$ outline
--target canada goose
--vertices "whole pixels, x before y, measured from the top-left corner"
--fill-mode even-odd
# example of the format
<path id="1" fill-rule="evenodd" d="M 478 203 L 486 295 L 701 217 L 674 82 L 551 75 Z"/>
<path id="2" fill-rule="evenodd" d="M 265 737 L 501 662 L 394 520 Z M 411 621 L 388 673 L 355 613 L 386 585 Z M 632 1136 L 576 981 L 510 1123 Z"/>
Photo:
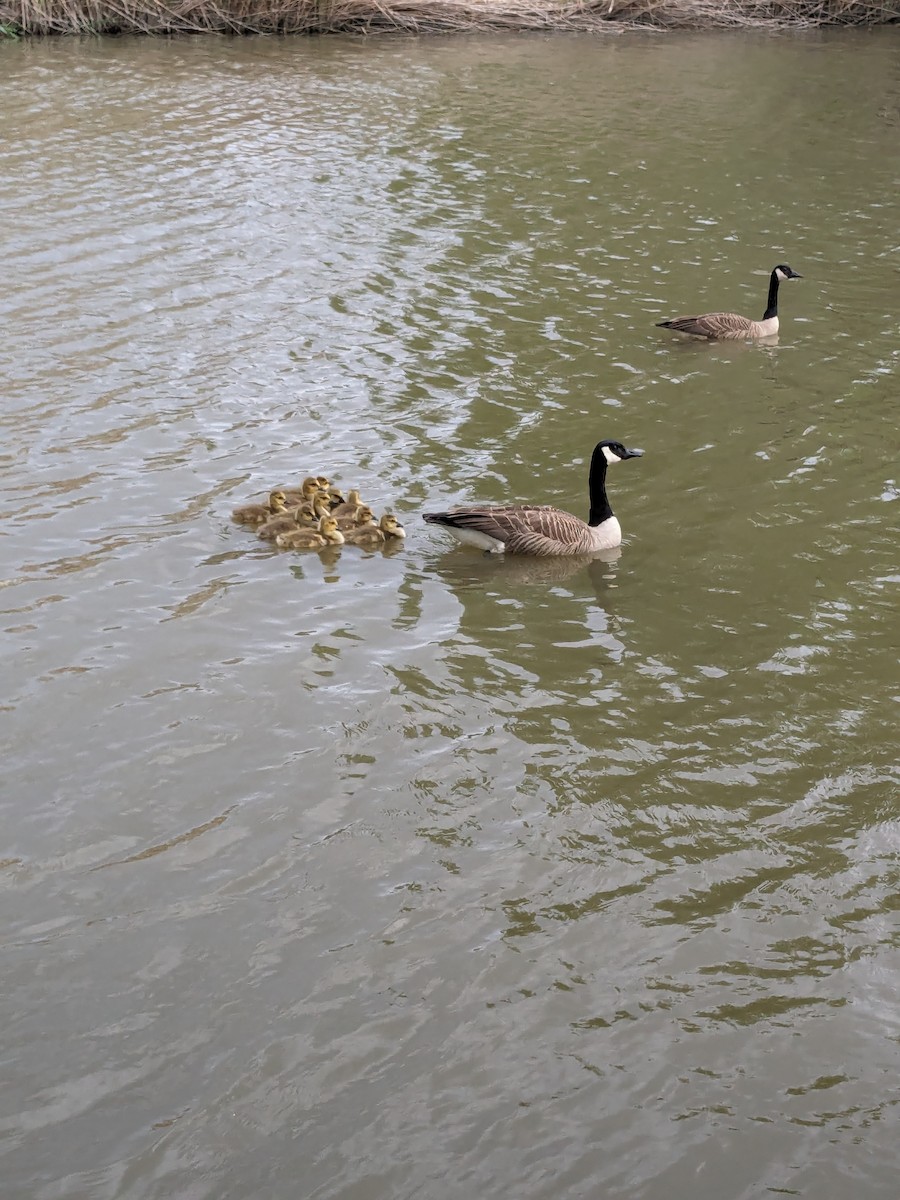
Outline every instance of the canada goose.
<path id="1" fill-rule="evenodd" d="M 343 544 L 344 537 L 333 518 L 327 516 L 321 518 L 317 528 L 299 528 L 279 534 L 276 538 L 276 543 L 280 548 L 299 549 L 318 549 L 329 545 L 336 546 Z"/>
<path id="2" fill-rule="evenodd" d="M 644 455 L 641 449 L 628 449 L 616 440 L 605 440 L 597 443 L 592 455 L 588 482 L 590 505 L 588 522 L 550 505 L 465 506 L 442 512 L 424 514 L 424 521 L 444 527 L 459 540 L 495 554 L 506 552 L 541 556 L 583 554 L 610 549 L 621 544 L 621 528 L 609 505 L 605 484 L 607 467 L 611 464 Z"/>
<path id="3" fill-rule="evenodd" d="M 286 512 L 285 494 L 281 489 L 270 492 L 267 503 L 258 503 L 245 505 L 234 509 L 232 513 L 232 519 L 237 523 L 255 525 L 260 525 L 276 514 Z"/>
<path id="4" fill-rule="evenodd" d="M 778 332 L 779 322 L 777 311 L 778 290 L 780 281 L 803 278 L 786 264 L 778 264 L 771 273 L 766 310 L 761 321 L 753 320 L 735 313 L 711 313 L 690 317 L 678 317 L 657 323 L 657 327 L 672 329 L 678 332 L 709 339 L 737 339 L 760 338 L 774 335 Z"/>
<path id="5" fill-rule="evenodd" d="M 361 505 L 338 516 L 336 511 L 331 514 L 338 523 L 339 528 L 346 530 L 376 524 L 373 510 L 368 505 Z"/>

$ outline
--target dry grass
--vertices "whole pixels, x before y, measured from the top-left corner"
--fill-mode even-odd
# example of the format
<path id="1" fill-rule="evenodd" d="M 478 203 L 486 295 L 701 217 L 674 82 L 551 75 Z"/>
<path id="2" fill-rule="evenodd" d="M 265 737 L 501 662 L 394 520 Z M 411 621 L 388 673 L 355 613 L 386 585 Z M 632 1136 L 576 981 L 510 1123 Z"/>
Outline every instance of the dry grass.
<path id="1" fill-rule="evenodd" d="M 900 0 L 0 0 L 0 34 L 146 33 L 160 35 L 179 33 L 272 34 L 351 32 L 366 34 L 381 32 L 431 33 L 622 30 L 626 28 L 819 27 L 827 25 L 876 25 L 900 21 Z"/>

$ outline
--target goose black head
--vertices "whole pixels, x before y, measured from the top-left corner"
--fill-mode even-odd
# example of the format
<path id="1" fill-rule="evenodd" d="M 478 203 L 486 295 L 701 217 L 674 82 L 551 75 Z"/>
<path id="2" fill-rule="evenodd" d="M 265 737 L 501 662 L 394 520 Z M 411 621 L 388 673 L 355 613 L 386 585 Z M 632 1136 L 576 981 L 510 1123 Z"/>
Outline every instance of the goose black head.
<path id="1" fill-rule="evenodd" d="M 775 267 L 774 271 L 780 280 L 800 279 L 803 276 L 796 272 L 788 264 L 780 264 Z"/>
<path id="2" fill-rule="evenodd" d="M 605 440 L 598 443 L 596 449 L 601 451 L 608 465 L 629 459 L 643 456 L 644 450 L 635 448 L 628 449 L 620 442 L 616 440 Z"/>

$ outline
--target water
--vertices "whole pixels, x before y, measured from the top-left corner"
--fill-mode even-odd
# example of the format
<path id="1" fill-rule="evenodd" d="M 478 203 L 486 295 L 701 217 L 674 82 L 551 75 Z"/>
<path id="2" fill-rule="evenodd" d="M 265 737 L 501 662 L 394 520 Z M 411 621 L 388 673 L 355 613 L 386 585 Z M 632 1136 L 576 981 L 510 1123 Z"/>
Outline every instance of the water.
<path id="1" fill-rule="evenodd" d="M 470 1199 L 756 1200 L 765 1195 L 892 1197 L 896 1191 L 898 1090 L 898 524 L 897 351 L 900 75 L 891 31 L 802 37 L 706 36 L 436 40 L 55 41 L 0 46 L 5 139 L 0 187 L 4 266 L 2 502 L 4 733 L 3 1200 Z M 609 476 L 626 543 L 615 563 L 496 562 L 450 544 L 418 515 L 453 500 L 549 500 L 583 513 L 589 449 L 607 435 L 647 451 Z M 281 555 L 229 521 L 233 504 L 320 470 L 404 518 L 410 535 L 398 554 Z M 805 277 L 783 289 L 778 345 L 684 345 L 653 326 L 666 315 L 723 308 L 761 317 L 769 270 L 785 260 Z"/>

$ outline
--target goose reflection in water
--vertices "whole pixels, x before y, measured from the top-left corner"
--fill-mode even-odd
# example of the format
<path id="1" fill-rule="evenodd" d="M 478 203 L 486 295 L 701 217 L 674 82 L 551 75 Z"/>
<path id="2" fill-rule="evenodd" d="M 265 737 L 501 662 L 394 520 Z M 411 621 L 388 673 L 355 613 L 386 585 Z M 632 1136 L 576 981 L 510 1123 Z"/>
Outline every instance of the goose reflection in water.
<path id="1" fill-rule="evenodd" d="M 544 558 L 521 556 L 472 555 L 449 552 L 433 565 L 433 570 L 453 588 L 470 586 L 487 582 L 508 582 L 513 584 L 548 585 L 563 583 L 585 572 L 595 586 L 605 589 L 615 573 L 609 569 L 621 558 L 621 547 L 617 546 L 591 555 L 560 556 Z"/>
<path id="2" fill-rule="evenodd" d="M 627 594 L 617 587 L 621 552 L 618 547 L 597 554 L 549 557 L 475 555 L 452 550 L 428 563 L 427 571 L 458 604 L 454 631 L 445 641 L 441 661 L 452 680 L 454 693 L 469 695 L 506 712 L 509 705 L 518 714 L 509 729 L 521 736 L 535 713 L 544 714 L 543 696 L 562 714 L 574 729 L 592 718 L 594 690 L 607 687 L 607 671 L 614 670 L 630 639 Z M 586 745 L 594 735 L 585 732 Z"/>

